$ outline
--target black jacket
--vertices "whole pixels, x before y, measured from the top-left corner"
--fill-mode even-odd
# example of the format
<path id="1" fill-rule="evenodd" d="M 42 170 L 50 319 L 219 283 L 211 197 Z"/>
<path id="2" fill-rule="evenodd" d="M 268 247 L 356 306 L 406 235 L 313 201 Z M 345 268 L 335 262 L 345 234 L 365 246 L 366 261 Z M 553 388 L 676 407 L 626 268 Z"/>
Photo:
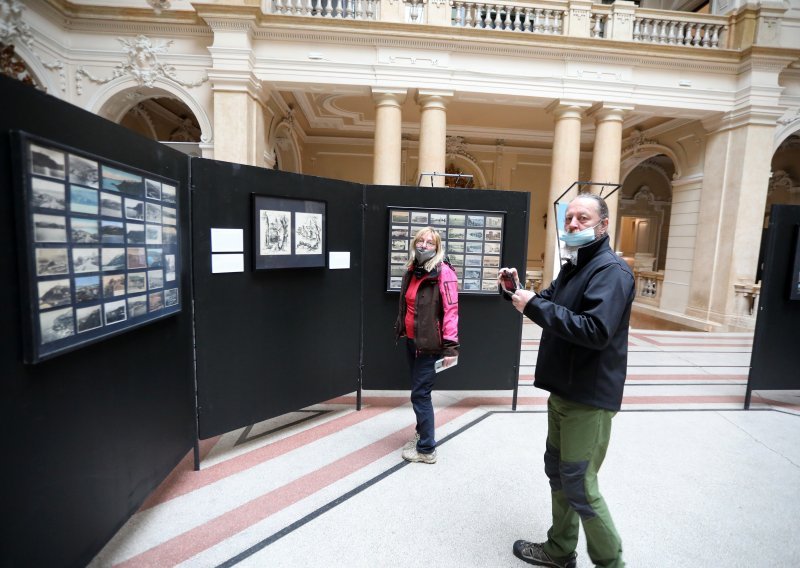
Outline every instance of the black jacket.
<path id="1" fill-rule="evenodd" d="M 628 265 L 611 250 L 606 236 L 579 249 L 575 266 L 569 261 L 548 288 L 530 300 L 523 313 L 543 328 L 535 374 L 535 386 L 551 392 L 568 400 L 614 411 L 620 410 L 627 367 L 628 332 L 631 308 L 635 293 L 634 276 Z"/>

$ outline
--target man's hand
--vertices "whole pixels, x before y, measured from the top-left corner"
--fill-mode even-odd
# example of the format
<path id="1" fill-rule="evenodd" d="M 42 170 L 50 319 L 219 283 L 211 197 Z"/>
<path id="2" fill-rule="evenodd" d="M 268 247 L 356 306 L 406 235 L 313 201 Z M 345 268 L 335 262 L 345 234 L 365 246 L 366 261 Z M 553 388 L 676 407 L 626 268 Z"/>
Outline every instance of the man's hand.
<path id="1" fill-rule="evenodd" d="M 515 308 L 521 313 L 523 313 L 526 305 L 535 295 L 535 293 L 524 289 L 518 289 L 514 294 L 512 298 L 512 302 Z"/>

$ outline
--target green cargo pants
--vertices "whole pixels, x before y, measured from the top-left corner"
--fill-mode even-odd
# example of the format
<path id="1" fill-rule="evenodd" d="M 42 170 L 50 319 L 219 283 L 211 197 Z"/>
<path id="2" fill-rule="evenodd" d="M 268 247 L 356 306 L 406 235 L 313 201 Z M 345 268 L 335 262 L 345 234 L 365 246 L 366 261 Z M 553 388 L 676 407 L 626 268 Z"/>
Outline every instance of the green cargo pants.
<path id="1" fill-rule="evenodd" d="M 597 474 L 603 462 L 610 438 L 611 422 L 615 412 L 565 400 L 557 395 L 551 394 L 548 401 L 548 431 L 545 458 L 545 471 L 549 479 L 552 492 L 552 512 L 553 524 L 548 533 L 548 540 L 543 549 L 552 557 L 566 557 L 576 550 L 579 527 L 579 517 L 583 525 L 590 559 L 597 566 L 607 568 L 623 567 L 621 540 L 615 528 L 610 514 L 598 487 Z"/>

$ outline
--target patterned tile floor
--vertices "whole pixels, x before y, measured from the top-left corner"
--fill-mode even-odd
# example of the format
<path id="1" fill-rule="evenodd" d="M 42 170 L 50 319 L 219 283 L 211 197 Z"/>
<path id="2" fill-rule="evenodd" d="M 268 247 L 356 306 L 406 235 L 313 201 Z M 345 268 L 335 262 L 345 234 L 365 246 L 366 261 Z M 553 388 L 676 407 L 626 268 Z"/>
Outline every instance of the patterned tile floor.
<path id="1" fill-rule="evenodd" d="M 345 502 L 358 503 L 358 494 L 393 490 L 389 479 L 406 465 L 400 457 L 400 448 L 412 436 L 414 423 L 407 392 L 366 391 L 361 411 L 355 411 L 355 394 L 334 399 L 201 442 L 201 471 L 193 472 L 190 453 L 92 562 L 90 566 L 307 566 L 312 561 L 295 552 L 281 552 L 291 538 L 279 545 L 287 536 L 304 534 L 312 527 L 338 517 L 332 512 Z M 743 407 L 752 341 L 752 334 L 670 332 L 633 330 L 630 337 L 629 371 L 622 411 L 740 411 Z M 545 408 L 547 394 L 532 386 L 540 329 L 527 321 L 523 329 L 517 413 L 510 413 L 511 391 L 434 391 L 438 441 L 456 449 L 459 436 L 489 416 L 506 416 L 505 420 L 538 420 Z M 516 565 L 514 557 L 478 560 L 451 560 L 386 558 L 379 554 L 371 559 L 361 555 L 341 560 L 342 566 L 483 565 Z M 800 417 L 800 392 L 792 391 L 753 393 L 752 410 L 775 410 Z M 360 514 L 359 530 L 369 531 L 386 523 L 404 525 L 399 518 L 376 518 L 368 503 Z M 309 547 L 325 547 L 325 534 L 315 534 Z M 448 449 L 440 447 L 440 463 L 429 470 L 436 471 Z M 337 564 L 326 550 L 327 563 Z"/>

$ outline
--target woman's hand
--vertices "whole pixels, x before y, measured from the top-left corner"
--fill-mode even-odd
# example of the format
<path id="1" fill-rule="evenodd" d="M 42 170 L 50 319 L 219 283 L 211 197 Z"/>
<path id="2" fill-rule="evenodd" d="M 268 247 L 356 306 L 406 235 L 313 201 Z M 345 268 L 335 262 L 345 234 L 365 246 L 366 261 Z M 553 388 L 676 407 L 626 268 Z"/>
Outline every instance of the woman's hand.
<path id="1" fill-rule="evenodd" d="M 451 365 L 456 361 L 458 357 L 456 356 L 447 356 L 443 358 L 442 368 L 446 368 Z"/>

